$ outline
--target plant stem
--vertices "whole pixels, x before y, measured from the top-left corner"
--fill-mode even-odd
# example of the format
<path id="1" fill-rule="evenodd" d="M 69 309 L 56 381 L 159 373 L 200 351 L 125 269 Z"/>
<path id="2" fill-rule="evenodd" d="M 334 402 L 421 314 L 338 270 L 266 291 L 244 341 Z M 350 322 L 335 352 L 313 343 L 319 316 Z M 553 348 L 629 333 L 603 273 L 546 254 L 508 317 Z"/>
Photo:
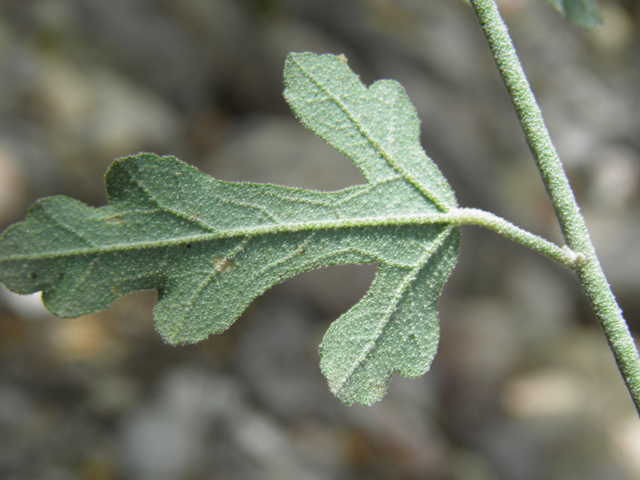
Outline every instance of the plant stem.
<path id="1" fill-rule="evenodd" d="M 550 198 L 568 247 L 585 259 L 575 266 L 576 272 L 589 299 L 599 322 L 606 336 L 619 368 L 639 414 L 640 410 L 640 358 L 633 339 L 600 265 L 583 219 L 560 160 L 551 140 L 540 110 L 523 70 L 505 24 L 500 15 L 494 0 L 470 0 L 493 53 L 494 57 L 510 96 Z"/>
<path id="2" fill-rule="evenodd" d="M 493 231 L 505 237 L 532 249 L 554 260 L 564 266 L 574 269 L 581 258 L 569 249 L 562 248 L 555 244 L 523 229 L 494 214 L 482 210 L 469 208 L 452 209 L 443 216 L 450 219 L 448 223 L 455 225 L 474 225 L 483 227 Z"/>

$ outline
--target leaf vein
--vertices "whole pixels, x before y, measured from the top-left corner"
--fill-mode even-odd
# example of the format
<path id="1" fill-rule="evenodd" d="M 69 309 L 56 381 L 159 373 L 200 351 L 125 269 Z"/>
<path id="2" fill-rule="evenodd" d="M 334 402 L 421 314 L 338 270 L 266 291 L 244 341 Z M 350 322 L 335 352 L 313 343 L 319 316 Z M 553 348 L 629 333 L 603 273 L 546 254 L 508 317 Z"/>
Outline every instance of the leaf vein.
<path id="1" fill-rule="evenodd" d="M 325 87 L 315 76 L 301 65 L 296 59 L 293 60 L 306 77 L 322 91 L 344 112 L 347 117 L 356 127 L 362 135 L 389 165 L 424 196 L 437 206 L 442 212 L 448 212 L 450 207 L 444 203 L 433 193 L 427 189 L 413 176 L 392 157 L 373 136 L 371 132 L 356 118 L 342 101 Z M 369 88 L 365 87 L 367 92 L 371 92 Z"/>

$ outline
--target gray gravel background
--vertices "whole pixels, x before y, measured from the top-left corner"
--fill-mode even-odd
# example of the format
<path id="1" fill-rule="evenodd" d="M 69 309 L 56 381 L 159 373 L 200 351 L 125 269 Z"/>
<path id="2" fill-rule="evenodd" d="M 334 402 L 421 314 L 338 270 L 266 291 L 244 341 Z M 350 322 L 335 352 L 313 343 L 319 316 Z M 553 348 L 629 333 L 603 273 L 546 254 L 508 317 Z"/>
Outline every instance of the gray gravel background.
<path id="1" fill-rule="evenodd" d="M 317 347 L 327 326 L 366 292 L 376 266 L 336 267 L 305 274 L 277 286 L 257 300 L 228 332 L 197 345 L 175 348 L 164 344 L 152 328 L 153 291 L 120 298 L 109 311 L 73 320 L 59 320 L 43 310 L 37 297 L 18 297 L 0 289 L 0 478 L 50 480 L 376 479 L 527 480 L 612 480 L 640 478 L 640 424 L 604 340 L 572 273 L 490 232 L 465 227 L 459 263 L 440 300 L 442 340 L 432 371 L 418 381 L 394 377 L 386 399 L 372 407 L 344 407 L 330 395 L 319 370 Z M 1 0 L 0 5 L 0 227 L 22 219 L 29 205 L 39 197 L 63 193 L 93 205 L 104 205 L 103 173 L 114 158 L 144 150 L 174 155 L 221 179 L 266 182 L 329 190 L 364 181 L 353 166 L 298 123 L 282 98 L 282 68 L 288 51 L 344 54 L 366 84 L 387 77 L 401 81 L 420 114 L 423 145 L 453 186 L 462 205 L 490 210 L 542 236 L 560 241 L 554 216 L 470 6 L 454 0 L 109 0 Z M 571 180 L 607 274 L 634 331 L 640 330 L 640 4 L 635 0 L 601 1 L 605 23 L 592 33 L 570 25 L 541 0 L 503 0 L 499 2 Z"/>

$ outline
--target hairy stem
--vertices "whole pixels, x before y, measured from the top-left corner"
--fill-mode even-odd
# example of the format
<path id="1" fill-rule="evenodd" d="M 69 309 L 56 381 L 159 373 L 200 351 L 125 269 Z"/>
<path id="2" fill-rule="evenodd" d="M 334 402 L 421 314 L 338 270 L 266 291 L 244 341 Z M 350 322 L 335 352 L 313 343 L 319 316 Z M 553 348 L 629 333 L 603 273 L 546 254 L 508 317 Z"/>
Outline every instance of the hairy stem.
<path id="1" fill-rule="evenodd" d="M 470 0 L 489 44 L 502 77 L 510 96 L 550 198 L 568 247 L 584 259 L 576 264 L 575 269 L 605 334 L 625 382 L 640 415 L 640 358 L 633 339 L 600 265 L 583 219 L 560 160 L 551 140 L 540 110 L 523 70 L 505 25 L 493 0 Z"/>
<path id="2" fill-rule="evenodd" d="M 458 225 L 474 225 L 486 228 L 514 241 L 532 249 L 554 260 L 564 266 L 575 269 L 577 265 L 581 261 L 581 257 L 569 249 L 560 247 L 553 243 L 512 224 L 504 219 L 493 214 L 479 209 L 463 208 L 449 210 L 451 211 L 444 215 L 449 218 L 451 224 Z"/>

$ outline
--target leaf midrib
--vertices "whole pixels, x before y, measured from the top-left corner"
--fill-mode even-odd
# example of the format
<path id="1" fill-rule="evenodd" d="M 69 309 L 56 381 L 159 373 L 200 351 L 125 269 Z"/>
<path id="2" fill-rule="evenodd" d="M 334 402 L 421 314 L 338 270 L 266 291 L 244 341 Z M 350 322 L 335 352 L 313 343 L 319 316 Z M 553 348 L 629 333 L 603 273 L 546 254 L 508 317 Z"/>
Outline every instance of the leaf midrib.
<path id="1" fill-rule="evenodd" d="M 452 223 L 452 216 L 451 212 L 443 213 L 407 215 L 388 217 L 364 218 L 356 220 L 349 219 L 290 223 L 278 225 L 271 225 L 236 229 L 219 232 L 196 235 L 184 236 L 169 240 L 147 241 L 105 245 L 95 247 L 37 254 L 24 254 L 5 256 L 3 263 L 11 261 L 39 260 L 80 255 L 87 255 L 141 249 L 178 246 L 182 244 L 201 243 L 230 238 L 250 237 L 282 233 L 293 233 L 307 231 L 334 230 L 376 227 L 401 226 L 444 224 Z"/>

